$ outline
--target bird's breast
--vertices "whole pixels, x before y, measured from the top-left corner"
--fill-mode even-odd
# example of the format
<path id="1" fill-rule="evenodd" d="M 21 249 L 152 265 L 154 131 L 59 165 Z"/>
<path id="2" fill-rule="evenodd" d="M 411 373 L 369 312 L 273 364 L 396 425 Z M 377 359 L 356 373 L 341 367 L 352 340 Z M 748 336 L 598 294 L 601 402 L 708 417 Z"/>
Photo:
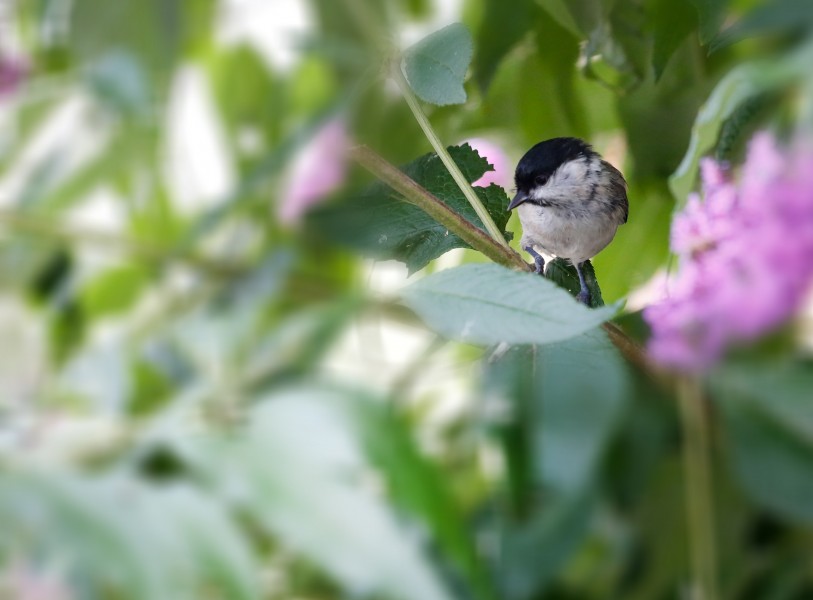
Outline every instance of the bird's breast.
<path id="1" fill-rule="evenodd" d="M 519 218 L 523 229 L 522 245 L 533 245 L 547 254 L 581 262 L 594 256 L 610 243 L 617 229 L 617 224 L 599 215 L 587 216 L 527 203 L 518 207 Z"/>

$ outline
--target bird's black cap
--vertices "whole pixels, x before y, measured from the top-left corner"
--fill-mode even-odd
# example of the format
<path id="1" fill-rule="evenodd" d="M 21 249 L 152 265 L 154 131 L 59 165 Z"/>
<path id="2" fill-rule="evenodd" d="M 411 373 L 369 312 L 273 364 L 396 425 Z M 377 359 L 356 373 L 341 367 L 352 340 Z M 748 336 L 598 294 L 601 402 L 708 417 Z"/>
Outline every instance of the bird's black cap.
<path id="1" fill-rule="evenodd" d="M 518 163 L 515 174 L 515 183 L 518 190 L 523 191 L 530 190 L 534 185 L 535 178 L 539 176 L 549 177 L 564 163 L 582 157 L 588 157 L 596 154 L 590 145 L 580 139 L 571 137 L 559 137 L 540 142 L 527 151 Z"/>

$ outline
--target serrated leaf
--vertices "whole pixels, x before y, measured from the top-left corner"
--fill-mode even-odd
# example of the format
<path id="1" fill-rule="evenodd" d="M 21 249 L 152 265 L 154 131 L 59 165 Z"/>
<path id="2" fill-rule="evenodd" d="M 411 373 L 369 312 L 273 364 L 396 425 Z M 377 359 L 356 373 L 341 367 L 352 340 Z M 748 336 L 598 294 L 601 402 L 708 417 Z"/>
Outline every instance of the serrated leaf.
<path id="1" fill-rule="evenodd" d="M 430 261 L 454 248 L 469 247 L 461 239 L 436 222 L 428 215 L 382 183 L 375 183 L 359 193 L 336 204 L 318 208 L 309 215 L 307 221 L 318 233 L 336 242 L 353 248 L 366 255 L 383 260 L 395 259 L 404 262 L 412 273 L 424 267 Z M 405 173 L 444 202 L 453 210 L 484 231 L 483 224 L 461 192 L 438 157 L 433 153 L 423 156 L 401 168 Z M 448 148 L 453 159 L 469 182 L 474 182 L 493 167 L 468 145 Z M 499 186 L 491 185 L 487 188 L 475 187 L 475 191 L 498 226 L 504 230 L 509 217 L 507 210 L 508 198 Z"/>
<path id="2" fill-rule="evenodd" d="M 490 345 L 505 342 L 512 344 L 545 344 L 566 340 L 586 332 L 612 317 L 618 309 L 614 306 L 590 309 L 580 304 L 554 283 L 535 274 L 515 272 L 495 264 L 469 264 L 430 275 L 402 291 L 404 302 L 422 318 L 430 328 L 448 337 L 466 342 Z"/>
<path id="3" fill-rule="evenodd" d="M 458 22 L 431 34 L 404 52 L 402 67 L 407 80 L 411 88 L 423 101 L 436 105 L 463 104 L 467 97 L 463 86 L 465 75 L 472 58 L 473 46 L 471 35 L 465 25 Z"/>

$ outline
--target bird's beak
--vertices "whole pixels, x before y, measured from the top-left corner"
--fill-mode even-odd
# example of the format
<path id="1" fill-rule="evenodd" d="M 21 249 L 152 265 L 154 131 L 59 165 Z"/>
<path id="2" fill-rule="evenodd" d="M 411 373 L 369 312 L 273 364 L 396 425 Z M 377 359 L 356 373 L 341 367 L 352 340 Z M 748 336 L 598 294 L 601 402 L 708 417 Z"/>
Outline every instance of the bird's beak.
<path id="1" fill-rule="evenodd" d="M 512 210 L 529 199 L 529 196 L 523 192 L 518 192 L 511 201 L 508 207 L 508 211 Z"/>

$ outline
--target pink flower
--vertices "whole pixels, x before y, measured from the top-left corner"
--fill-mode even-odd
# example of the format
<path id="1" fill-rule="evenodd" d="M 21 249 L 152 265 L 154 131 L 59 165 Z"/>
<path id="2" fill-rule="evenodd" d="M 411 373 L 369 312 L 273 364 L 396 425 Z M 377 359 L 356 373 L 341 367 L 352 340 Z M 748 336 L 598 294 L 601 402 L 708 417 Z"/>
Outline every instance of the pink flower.
<path id="1" fill-rule="evenodd" d="M 349 138 L 344 121 L 335 118 L 323 125 L 294 157 L 278 209 L 278 217 L 282 223 L 289 225 L 299 222 L 308 209 L 317 204 L 342 185 L 346 178 L 347 164 L 346 150 L 349 144 Z"/>
<path id="2" fill-rule="evenodd" d="M 23 58 L 7 56 L 0 56 L 0 98 L 13 94 L 25 80 L 29 73 L 29 65 Z"/>
<path id="3" fill-rule="evenodd" d="M 752 141 L 738 184 L 725 167 L 708 159 L 702 162 L 703 197 L 692 195 L 683 211 L 674 217 L 670 242 L 680 261 L 678 272 L 668 284 L 665 299 L 647 308 L 643 314 L 653 330 L 648 349 L 653 357 L 665 366 L 688 371 L 701 371 L 713 365 L 731 345 L 754 340 L 787 321 L 801 307 L 813 280 L 813 146 L 799 143 L 789 152 L 781 152 L 771 134 L 759 133 Z"/>
<path id="4" fill-rule="evenodd" d="M 486 172 L 483 176 L 473 183 L 473 186 L 486 187 L 493 183 L 507 189 L 511 187 L 513 182 L 513 170 L 506 155 L 499 146 L 484 138 L 472 138 L 463 143 L 467 143 L 493 166 L 495 170 Z"/>

